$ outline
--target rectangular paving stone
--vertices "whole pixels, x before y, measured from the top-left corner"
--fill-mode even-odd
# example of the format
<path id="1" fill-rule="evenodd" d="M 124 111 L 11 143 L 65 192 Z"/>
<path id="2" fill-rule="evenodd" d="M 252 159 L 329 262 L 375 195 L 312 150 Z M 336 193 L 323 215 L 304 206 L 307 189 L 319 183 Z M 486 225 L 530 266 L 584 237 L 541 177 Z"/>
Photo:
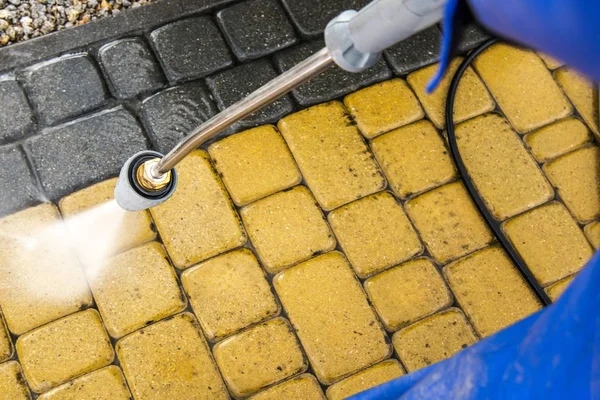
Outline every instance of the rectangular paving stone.
<path id="1" fill-rule="evenodd" d="M 29 169 L 26 157 L 20 146 L 5 146 L 0 148 L 0 164 L 4 166 L 0 171 L 0 185 L 2 189 L 0 192 L 0 216 L 8 215 L 39 203 L 44 200 L 44 196 L 37 187 L 35 179 Z"/>
<path id="2" fill-rule="evenodd" d="M 405 373 L 403 368 L 397 360 L 391 359 L 382 362 L 372 367 L 366 369 L 339 382 L 334 384 L 327 389 L 327 395 L 329 400 L 342 400 L 371 388 L 392 380 L 401 376 Z"/>
<path id="3" fill-rule="evenodd" d="M 294 99 L 302 106 L 307 106 L 335 99 L 364 87 L 383 81 L 392 77 L 392 72 L 382 59 L 376 64 L 363 72 L 353 73 L 343 70 L 337 66 L 333 66 L 322 73 L 296 88 L 292 92 Z M 274 59 L 275 65 L 280 73 L 286 71 L 326 46 L 322 40 L 311 42 L 304 43 L 284 51 L 275 55 Z M 310 7 L 315 9 L 315 3 Z"/>
<path id="4" fill-rule="evenodd" d="M 132 398 L 120 368 L 113 365 L 109 366 L 83 376 L 56 388 L 44 393 L 37 398 L 41 400 L 72 400 L 83 399 L 106 400 L 130 400 Z"/>
<path id="5" fill-rule="evenodd" d="M 464 163 L 468 170 L 470 176 L 491 213 L 497 220 L 503 220 L 541 204 L 551 199 L 554 194 L 552 188 L 531 156 L 527 151 L 519 137 L 502 117 L 496 114 L 488 114 L 476 118 L 459 125 L 456 129 L 456 137 Z"/>
<path id="6" fill-rule="evenodd" d="M 525 143 L 530 150 L 533 156 L 540 162 L 544 162 L 557 157 L 593 141 L 593 138 L 588 129 L 581 121 L 576 118 L 567 118 L 544 127 L 534 132 L 528 134 L 523 138 Z"/>
<path id="7" fill-rule="evenodd" d="M 575 275 L 572 275 L 559 281 L 545 288 L 545 291 L 554 303 L 558 299 L 574 279 Z"/>
<path id="8" fill-rule="evenodd" d="M 537 53 L 539 57 L 543 60 L 546 65 L 550 70 L 554 70 L 564 65 L 565 64 L 561 61 L 556 59 L 555 58 L 543 53 Z"/>
<path id="9" fill-rule="evenodd" d="M 43 189 L 51 200 L 56 200 L 65 195 L 97 182 L 117 175 L 125 161 L 132 155 L 149 147 L 141 128 L 134 117 L 127 111 L 121 108 L 115 108 L 46 131 L 26 141 L 26 147 L 30 150 L 34 166 L 40 177 Z"/>
<path id="10" fill-rule="evenodd" d="M 386 181 L 373 156 L 364 142 L 357 128 L 353 126 L 341 103 L 337 102 L 330 102 L 290 115 L 279 121 L 278 127 L 289 147 L 306 181 L 322 208 L 330 210 L 383 189 L 386 185 Z"/>
<path id="11" fill-rule="evenodd" d="M 23 367 L 23 372 L 32 390 L 38 393 L 52 388 L 74 378 L 105 366 L 111 363 L 114 357 L 114 352 L 99 315 L 95 310 L 92 309 L 73 314 L 45 325 L 19 337 L 16 343 L 16 349 Z"/>
<path id="12" fill-rule="evenodd" d="M 438 61 L 440 57 L 440 53 L 442 37 L 441 33 L 437 26 L 432 26 L 388 48 L 384 52 L 385 58 L 391 66 L 395 74 L 403 76 L 413 71 Z"/>
<path id="13" fill-rule="evenodd" d="M 293 26 L 289 21 L 284 10 L 276 0 L 249 0 L 231 6 L 218 12 L 216 18 L 236 57 L 241 61 L 258 58 L 278 51 L 295 44 L 297 40 Z"/>
<path id="14" fill-rule="evenodd" d="M 365 289 L 374 307 L 388 331 L 394 331 L 417 320 L 430 315 L 452 304 L 453 297 L 444 280 L 433 263 L 428 258 L 420 258 L 405 263 L 370 278 L 364 284 Z"/>
<path id="15" fill-rule="evenodd" d="M 497 247 L 489 247 L 459 260 L 445 267 L 444 273 L 457 300 L 480 336 L 486 337 L 528 316 L 541 308 L 540 304 L 533 292 L 513 265 L 503 250 Z"/>
<path id="16" fill-rule="evenodd" d="M 251 397 L 251 400 L 274 400 L 287 399 L 310 400 L 326 400 L 325 396 L 318 382 L 314 376 L 309 374 L 302 374 L 302 375 L 271 387 Z"/>
<path id="17" fill-rule="evenodd" d="M 20 366 L 17 361 L 10 361 L 5 363 L 0 364 L 0 394 L 3 400 L 28 400 L 32 399 Z"/>
<path id="18" fill-rule="evenodd" d="M 120 339 L 116 346 L 118 358 L 134 398 L 155 400 L 184 398 L 189 400 L 212 399 L 229 399 L 228 393 L 195 318 L 190 313 L 184 313 L 154 324 Z"/>
<path id="19" fill-rule="evenodd" d="M 209 16 L 200 16 L 176 21 L 156 29 L 150 33 L 150 41 L 156 52 L 167 78 L 172 82 L 199 78 L 230 66 L 233 62 L 227 46 L 217 27 Z"/>
<path id="20" fill-rule="evenodd" d="M 572 113 L 572 108 L 562 92 L 541 60 L 534 52 L 520 49 L 503 44 L 496 44 L 480 55 L 474 62 L 475 67 L 502 110 L 514 128 L 520 133 L 525 133 L 565 117 Z"/>
<path id="21" fill-rule="evenodd" d="M 462 182 L 454 182 L 428 192 L 410 200 L 405 204 L 406 210 L 430 253 L 438 263 L 442 264 L 484 247 L 494 239 L 492 235 L 468 194 Z"/>
<path id="22" fill-rule="evenodd" d="M 289 266 L 307 259 L 322 252 L 333 250 L 336 244 L 336 240 L 319 208 L 309 190 L 302 186 L 298 186 L 258 201 L 242 209 L 241 214 L 243 221 L 253 245 L 265 269 L 270 273 L 276 273 Z"/>
<path id="23" fill-rule="evenodd" d="M 232 394 L 237 398 L 243 397 L 254 393 L 267 386 L 291 376 L 305 371 L 308 366 L 296 337 L 288 321 L 282 318 L 276 318 L 233 336 L 216 344 L 213 351 L 215 359 Z"/>
<path id="24" fill-rule="evenodd" d="M 223 110 L 244 98 L 268 82 L 275 78 L 277 74 L 275 70 L 268 60 L 264 59 L 244 64 L 210 76 L 206 81 L 220 110 Z M 239 127 L 249 127 L 267 123 L 273 123 L 292 111 L 293 107 L 291 102 L 289 96 L 284 96 L 270 104 L 248 116 L 235 125 Z"/>
<path id="25" fill-rule="evenodd" d="M 109 97 L 98 70 L 92 60 L 86 53 L 65 56 L 35 65 L 22 72 L 21 78 L 34 108 L 42 124 L 53 125 L 64 120 L 101 107 Z"/>
<path id="26" fill-rule="evenodd" d="M 416 97 L 403 79 L 392 79 L 358 91 L 349 95 L 344 98 L 344 103 L 353 117 L 363 135 L 368 138 L 372 138 L 380 134 L 421 119 L 424 117 L 424 113 Z"/>
<path id="27" fill-rule="evenodd" d="M 392 339 L 394 347 L 399 357 L 407 369 L 411 372 L 425 367 L 448 358 L 465 348 L 477 342 L 477 336 L 461 310 L 454 308 L 450 308 L 420 321 L 395 333 Z"/>
<path id="28" fill-rule="evenodd" d="M 481 44 L 486 40 L 490 39 L 490 35 L 486 32 L 484 28 L 475 23 L 470 23 L 466 28 L 461 42 L 459 45 L 459 51 L 465 52 L 473 49 Z"/>
<path id="29" fill-rule="evenodd" d="M 557 189 L 559 196 L 573 215 L 580 223 L 587 223 L 600 216 L 600 149 L 595 146 L 588 146 L 561 157 L 544 165 L 544 171 L 552 183 Z"/>
<path id="30" fill-rule="evenodd" d="M 8 331 L 5 323 L 1 313 L 0 315 L 0 363 L 5 361 L 9 359 L 13 354 L 13 346 L 10 335 Z"/>
<path id="31" fill-rule="evenodd" d="M 599 249 L 600 247 L 600 221 L 595 221 L 588 224 L 584 227 L 584 232 L 590 242 L 594 247 L 595 249 Z"/>
<path id="32" fill-rule="evenodd" d="M 195 151 L 188 155 L 177 167 L 179 181 L 176 192 L 168 201 L 150 210 L 165 247 L 174 266 L 181 269 L 226 251 L 242 245 L 246 242 L 246 235 L 241 222 L 223 187 L 209 161 L 208 154 L 203 151 Z"/>
<path id="33" fill-rule="evenodd" d="M 123 99 L 134 97 L 146 92 L 150 92 L 161 88 L 165 82 L 164 76 L 156 60 L 147 45 L 139 38 L 128 38 L 108 43 L 101 48 L 98 53 L 101 66 L 107 79 L 108 84 L 111 91 L 116 98 Z"/>
<path id="34" fill-rule="evenodd" d="M 369 305 L 360 285 L 343 255 L 337 252 L 332 252 L 317 257 L 280 273 L 274 278 L 273 283 L 281 301 L 295 329 L 317 377 L 323 384 L 331 384 L 342 378 L 388 357 L 391 351 L 388 338 Z"/>
<path id="35" fill-rule="evenodd" d="M 33 113 L 23 92 L 16 80 L 3 77 L 0 80 L 0 104 L 2 104 L 2 113 L 0 113 L 0 143 L 5 143 L 17 140 L 31 133 L 34 123 Z"/>
<path id="36" fill-rule="evenodd" d="M 421 102 L 429 119 L 440 129 L 445 128 L 445 109 L 447 96 L 451 81 L 461 62 L 462 58 L 458 58 L 451 62 L 445 75 L 434 92 L 429 95 L 426 91 L 426 87 L 439 68 L 438 64 L 421 69 L 408 75 L 407 80 Z M 457 89 L 454 108 L 454 118 L 455 124 L 493 110 L 495 103 L 482 82 L 470 66 L 466 71 Z"/>
<path id="37" fill-rule="evenodd" d="M 332 211 L 328 216 L 328 220 L 344 252 L 358 276 L 364 278 L 408 259 L 422 252 L 423 246 L 409 220 L 398 201 L 389 192 L 383 192 L 364 198 Z"/>
<path id="38" fill-rule="evenodd" d="M 302 177 L 294 160 L 285 142 L 282 137 L 272 125 L 266 125 L 245 131 L 228 137 L 210 145 L 208 151 L 227 189 L 236 205 L 242 206 L 278 191 L 283 190 L 300 183 Z"/>
<path id="39" fill-rule="evenodd" d="M 218 112 L 216 105 L 211 101 L 211 96 L 205 88 L 201 81 L 196 81 L 169 88 L 143 100 L 140 110 L 141 119 L 150 139 L 157 150 L 165 154 L 169 151 L 183 138 L 193 130 Z"/>
<path id="40" fill-rule="evenodd" d="M 253 253 L 248 249 L 240 249 L 218 256 L 185 271 L 181 276 L 181 281 L 195 313 L 207 338 L 212 341 L 219 340 L 248 326 L 254 324 L 279 313 L 280 308 L 260 266 Z"/>
<path id="41" fill-rule="evenodd" d="M 63 316 L 85 308 L 93 301 L 83 273 L 75 256 L 71 251 L 65 228 L 56 207 L 52 204 L 46 203 L 0 219 L 0 235 L 4 243 L 0 249 L 0 292 L 0 304 L 8 327 L 12 333 L 18 335 Z"/>
<path id="42" fill-rule="evenodd" d="M 592 248 L 586 239 L 582 231 L 562 204 L 554 202 L 518 216 L 503 224 L 504 231 L 535 277 L 542 286 L 546 286 L 581 269 L 593 254 Z"/>
<path id="43" fill-rule="evenodd" d="M 404 199 L 448 182 L 456 177 L 456 170 L 450 156 L 444 140 L 429 121 L 420 121 L 413 124 L 392 131 L 376 138 L 371 143 L 371 148 L 396 195 Z"/>
<path id="44" fill-rule="evenodd" d="M 587 79 L 573 70 L 565 67 L 554 72 L 554 76 L 590 129 L 599 137 L 598 112 L 598 94 L 597 87 Z"/>

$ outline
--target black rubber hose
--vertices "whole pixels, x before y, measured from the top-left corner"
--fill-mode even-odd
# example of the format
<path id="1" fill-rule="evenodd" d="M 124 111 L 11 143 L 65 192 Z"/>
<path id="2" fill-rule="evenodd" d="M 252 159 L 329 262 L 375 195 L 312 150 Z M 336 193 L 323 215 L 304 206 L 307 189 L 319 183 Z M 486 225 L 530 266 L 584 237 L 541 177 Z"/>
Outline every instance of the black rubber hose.
<path id="1" fill-rule="evenodd" d="M 475 203 L 477 208 L 496 237 L 498 241 L 527 282 L 532 288 L 540 301 L 545 306 L 551 304 L 551 300 L 539 284 L 526 264 L 501 229 L 500 222 L 495 219 L 489 211 L 471 179 L 460 153 L 456 139 L 453 112 L 456 93 L 462 77 L 467 69 L 478 55 L 494 44 L 498 42 L 498 39 L 489 39 L 474 50 L 465 58 L 454 75 L 450 85 L 447 97 L 445 112 L 445 119 L 446 123 L 448 140 L 451 154 L 457 167 L 469 194 Z"/>

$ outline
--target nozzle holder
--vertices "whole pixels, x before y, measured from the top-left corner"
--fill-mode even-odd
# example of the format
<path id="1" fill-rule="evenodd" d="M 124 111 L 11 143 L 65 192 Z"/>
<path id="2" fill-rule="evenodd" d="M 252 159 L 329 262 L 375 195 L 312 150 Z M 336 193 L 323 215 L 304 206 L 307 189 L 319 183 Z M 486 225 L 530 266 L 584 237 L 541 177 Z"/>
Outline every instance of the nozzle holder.
<path id="1" fill-rule="evenodd" d="M 155 189 L 149 187 L 140 181 L 145 172 L 139 172 L 145 168 L 144 163 L 160 158 L 149 154 L 142 154 L 130 164 L 129 176 L 130 182 L 136 191 L 143 196 L 154 198 L 160 198 L 170 191 L 173 184 L 173 180 L 171 171 L 166 172 L 169 176 L 166 184 L 161 184 Z M 154 178 L 149 177 L 145 177 L 150 180 Z"/>

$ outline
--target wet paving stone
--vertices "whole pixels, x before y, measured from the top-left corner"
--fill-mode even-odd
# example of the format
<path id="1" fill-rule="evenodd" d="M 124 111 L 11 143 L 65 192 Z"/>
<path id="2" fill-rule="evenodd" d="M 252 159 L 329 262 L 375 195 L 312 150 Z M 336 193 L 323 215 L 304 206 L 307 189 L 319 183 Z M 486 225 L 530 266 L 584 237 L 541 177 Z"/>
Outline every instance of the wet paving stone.
<path id="1" fill-rule="evenodd" d="M 217 19 L 236 57 L 242 61 L 259 58 L 290 46 L 297 42 L 294 29 L 288 19 L 284 10 L 277 0 L 250 0 L 236 4 L 217 13 Z"/>
<path id="2" fill-rule="evenodd" d="M 405 374 L 404 369 L 397 360 L 391 359 L 375 365 L 345 379 L 331 386 L 327 389 L 327 395 L 329 400 L 341 400 L 346 399 L 353 395 L 384 383 L 399 377 Z"/>
<path id="3" fill-rule="evenodd" d="M 326 400 L 325 396 L 318 382 L 314 376 L 309 374 L 302 374 L 302 375 L 282 383 L 273 386 L 251 397 L 251 400 L 270 400 L 291 399 L 314 400 Z"/>
<path id="4" fill-rule="evenodd" d="M 545 291 L 554 303 L 568 287 L 575 277 L 575 275 L 570 275 L 572 276 L 567 277 L 545 288 Z"/>
<path id="5" fill-rule="evenodd" d="M 0 365 L 0 392 L 6 400 L 31 400 L 31 395 L 26 383 L 20 364 L 16 361 L 10 361 Z"/>
<path id="6" fill-rule="evenodd" d="M 131 395 L 124 379 L 123 374 L 119 367 L 112 365 L 82 376 L 56 388 L 44 393 L 37 398 L 40 400 L 61 400 L 90 399 L 131 400 Z"/>
<path id="7" fill-rule="evenodd" d="M 22 77 L 25 89 L 29 93 L 29 97 L 42 123 L 46 125 L 53 125 L 71 117 L 74 117 L 98 108 L 104 104 L 108 96 L 104 83 L 97 68 L 90 57 L 85 54 L 76 54 L 55 59 L 32 67 L 22 72 Z"/>
<path id="8" fill-rule="evenodd" d="M 5 323 L 1 314 L 0 315 L 0 363 L 5 361 L 9 359 L 13 354 L 13 345 L 8 331 Z"/>
<path id="9" fill-rule="evenodd" d="M 565 67 L 554 72 L 554 76 L 571 101 L 591 130 L 598 136 L 600 131 L 600 127 L 598 121 L 598 90 L 591 81 L 572 69 Z"/>
<path id="10" fill-rule="evenodd" d="M 150 35 L 150 39 L 157 52 L 163 68 L 168 79 L 173 82 L 202 77 L 232 65 L 232 59 L 224 39 L 213 21 L 207 16 L 193 18 L 185 19 L 167 25 L 153 31 Z"/>
<path id="11" fill-rule="evenodd" d="M 22 90 L 15 80 L 0 80 L 0 103 L 2 106 L 2 112 L 0 112 L 0 144 L 17 140 L 30 133 L 30 130 L 34 122 L 32 111 Z"/>
<path id="12" fill-rule="evenodd" d="M 464 35 L 460 44 L 459 49 L 464 52 L 468 51 L 473 49 L 491 37 L 483 28 L 475 24 L 471 24 L 465 29 Z"/>
<path id="13" fill-rule="evenodd" d="M 593 141 L 593 138 L 587 127 L 577 118 L 568 118 L 546 126 L 534 132 L 525 135 L 524 142 L 538 162 L 545 162 L 567 153 L 575 149 Z"/>
<path id="14" fill-rule="evenodd" d="M 438 61 L 440 56 L 440 49 L 442 36 L 440 31 L 435 25 L 405 40 L 390 47 L 384 51 L 385 56 L 396 75 L 406 75 L 411 72 L 422 67 L 432 64 Z"/>
<path id="15" fill-rule="evenodd" d="M 145 43 L 140 38 L 129 38 L 110 43 L 102 47 L 99 51 L 100 62 L 108 81 L 110 90 L 116 98 L 123 99 L 134 97 L 140 94 L 158 89 L 164 85 L 164 77 L 157 62 Z"/>
<path id="16" fill-rule="evenodd" d="M 40 192 L 36 185 L 35 180 L 30 171 L 24 154 L 20 147 L 15 146 L 0 147 L 0 165 L 6 166 L 0 169 L 0 185 L 2 189 L 0 192 L 0 216 L 4 216 L 41 202 L 44 196 Z"/>

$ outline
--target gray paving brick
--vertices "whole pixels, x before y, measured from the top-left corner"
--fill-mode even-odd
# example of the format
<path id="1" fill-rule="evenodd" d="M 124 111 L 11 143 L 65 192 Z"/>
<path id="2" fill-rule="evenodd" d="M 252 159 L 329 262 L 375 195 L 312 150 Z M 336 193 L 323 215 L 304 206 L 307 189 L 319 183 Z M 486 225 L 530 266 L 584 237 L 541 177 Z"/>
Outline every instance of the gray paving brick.
<path id="1" fill-rule="evenodd" d="M 22 90 L 16 80 L 0 80 L 0 144 L 5 143 L 19 139 L 28 133 L 31 128 L 34 121 L 31 109 Z"/>
<path id="2" fill-rule="evenodd" d="M 124 99 L 134 97 L 143 93 L 156 90 L 160 88 L 164 85 L 165 79 L 157 62 L 145 43 L 140 38 L 129 38 L 109 43 L 99 50 L 99 57 L 102 68 L 107 78 L 111 91 L 116 98 Z"/>
<path id="3" fill-rule="evenodd" d="M 155 148 L 164 154 L 174 147 L 176 143 L 203 122 L 215 114 L 218 110 L 211 100 L 209 94 L 200 81 L 195 81 L 164 90 L 144 100 L 141 109 L 142 121 Z"/>
<path id="4" fill-rule="evenodd" d="M 37 188 L 34 177 L 31 174 L 27 164 L 25 155 L 18 145 L 0 147 L 0 216 L 4 216 L 39 203 L 43 201 L 44 197 Z"/>
<path id="5" fill-rule="evenodd" d="M 97 182 L 117 175 L 124 162 L 134 153 L 148 148 L 148 143 L 136 119 L 127 111 L 121 108 L 117 108 L 92 115 L 80 120 L 49 129 L 39 135 L 27 140 L 26 145 L 30 152 L 35 169 L 40 177 L 43 189 L 50 199 L 55 201 L 65 195 Z"/>
<path id="6" fill-rule="evenodd" d="M 300 105 L 306 106 L 334 99 L 359 89 L 359 88 L 373 84 L 391 77 L 392 73 L 383 59 L 372 67 L 360 73 L 351 73 L 334 66 L 307 82 L 293 90 L 293 96 Z M 278 54 L 275 57 L 275 63 L 278 70 L 282 72 L 287 70 L 325 46 L 322 41 L 315 41 L 310 43 L 306 43 Z"/>
<path id="7" fill-rule="evenodd" d="M 234 5 L 217 13 L 217 19 L 236 57 L 242 61 L 259 58 L 290 46 L 297 42 L 294 29 L 288 19 L 284 10 L 276 0 L 249 0 Z"/>
<path id="8" fill-rule="evenodd" d="M 78 54 L 58 58 L 32 67 L 23 72 L 24 85 L 42 124 L 51 125 L 93 110 L 103 105 L 107 99 L 107 93 L 99 72 L 90 57 L 85 54 Z"/>
<path id="9" fill-rule="evenodd" d="M 487 33 L 480 27 L 474 24 L 472 24 L 467 27 L 465 32 L 461 43 L 459 47 L 461 51 L 467 51 L 473 49 L 486 40 L 490 38 L 490 35 Z"/>
<path id="10" fill-rule="evenodd" d="M 205 76 L 214 72 L 232 65 L 232 59 L 224 39 L 216 26 L 208 15 L 203 17 L 190 18 L 171 23 L 153 31 L 150 36 L 152 44 L 157 52 L 161 63 L 168 79 L 174 82 L 188 80 Z"/>
<path id="11" fill-rule="evenodd" d="M 433 26 L 391 47 L 384 51 L 385 56 L 396 74 L 401 75 L 406 75 L 415 70 L 438 61 L 440 55 L 441 37 L 441 32 L 437 26 Z"/>

